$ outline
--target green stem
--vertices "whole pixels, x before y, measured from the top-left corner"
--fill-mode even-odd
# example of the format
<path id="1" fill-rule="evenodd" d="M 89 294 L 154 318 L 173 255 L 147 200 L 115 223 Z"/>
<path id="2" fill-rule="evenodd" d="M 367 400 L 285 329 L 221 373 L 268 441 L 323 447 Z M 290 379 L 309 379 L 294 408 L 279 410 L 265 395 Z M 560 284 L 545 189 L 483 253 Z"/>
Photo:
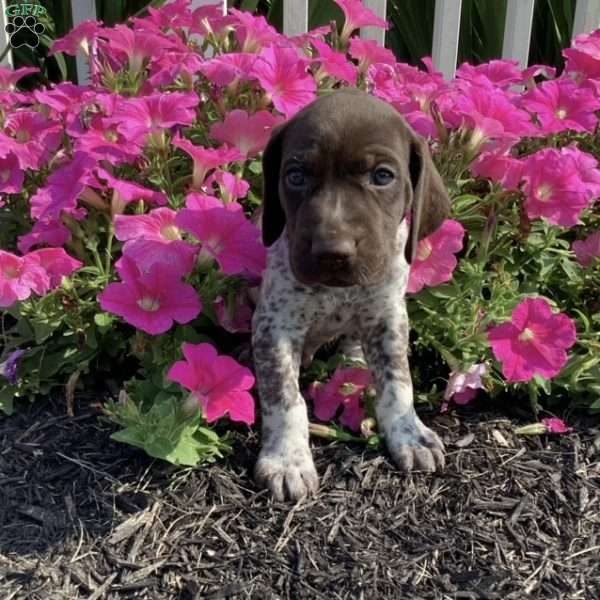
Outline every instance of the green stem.
<path id="1" fill-rule="evenodd" d="M 539 410 L 538 395 L 538 391 L 536 386 L 533 380 L 529 380 L 528 387 L 530 406 L 532 411 L 536 419 L 538 418 Z"/>
<path id="2" fill-rule="evenodd" d="M 91 252 L 94 259 L 95 265 L 98 269 L 99 273 L 103 275 L 106 275 L 106 273 L 103 266 L 101 258 L 98 252 L 97 247 L 96 245 L 92 245 L 88 247 L 90 251 Z"/>
<path id="3" fill-rule="evenodd" d="M 433 337 L 429 337 L 427 341 L 441 354 L 448 364 L 453 371 L 457 371 L 460 365 L 460 361 L 446 348 L 435 339 Z"/>
<path id="4" fill-rule="evenodd" d="M 109 226 L 107 244 L 106 250 L 105 261 L 104 273 L 107 280 L 110 278 L 110 274 L 112 259 L 112 246 L 114 238 L 114 226 L 112 220 L 109 216 Z"/>

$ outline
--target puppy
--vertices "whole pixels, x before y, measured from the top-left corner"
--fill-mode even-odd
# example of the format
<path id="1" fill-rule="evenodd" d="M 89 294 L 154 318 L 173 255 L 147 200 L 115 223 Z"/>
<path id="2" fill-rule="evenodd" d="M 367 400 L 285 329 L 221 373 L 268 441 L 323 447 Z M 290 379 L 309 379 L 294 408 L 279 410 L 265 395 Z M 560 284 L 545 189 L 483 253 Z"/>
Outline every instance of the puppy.
<path id="1" fill-rule="evenodd" d="M 355 356 L 362 350 L 374 377 L 378 396 L 376 403 L 377 422 L 393 459 L 400 468 L 433 471 L 444 467 L 443 444 L 437 435 L 423 424 L 415 412 L 407 352 L 409 327 L 404 298 L 410 266 L 418 241 L 437 229 L 449 213 L 450 204 L 445 187 L 432 162 L 426 142 L 415 133 L 393 107 L 366 93 L 349 89 L 322 96 L 283 125 L 275 128 L 263 156 L 264 197 L 262 220 L 262 238 L 268 249 L 268 260 L 253 321 L 253 352 L 262 414 L 262 446 L 255 471 L 256 482 L 268 488 L 276 499 L 297 499 L 317 490 L 318 478 L 310 451 L 307 410 L 298 385 L 299 365 L 308 363 L 319 346 L 341 335 Z"/>

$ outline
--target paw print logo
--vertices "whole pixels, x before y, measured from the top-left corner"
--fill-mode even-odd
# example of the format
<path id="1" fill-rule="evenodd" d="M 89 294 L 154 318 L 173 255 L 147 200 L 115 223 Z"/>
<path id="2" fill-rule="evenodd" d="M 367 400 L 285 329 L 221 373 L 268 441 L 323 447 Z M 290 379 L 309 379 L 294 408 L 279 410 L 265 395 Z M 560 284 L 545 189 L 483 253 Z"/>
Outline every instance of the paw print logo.
<path id="1" fill-rule="evenodd" d="M 18 48 L 22 46 L 27 46 L 32 49 L 36 48 L 39 43 L 39 37 L 45 30 L 44 24 L 38 22 L 34 16 L 30 15 L 25 18 L 21 16 L 16 16 L 5 26 L 5 30 L 9 35 L 10 44 L 14 48 Z"/>

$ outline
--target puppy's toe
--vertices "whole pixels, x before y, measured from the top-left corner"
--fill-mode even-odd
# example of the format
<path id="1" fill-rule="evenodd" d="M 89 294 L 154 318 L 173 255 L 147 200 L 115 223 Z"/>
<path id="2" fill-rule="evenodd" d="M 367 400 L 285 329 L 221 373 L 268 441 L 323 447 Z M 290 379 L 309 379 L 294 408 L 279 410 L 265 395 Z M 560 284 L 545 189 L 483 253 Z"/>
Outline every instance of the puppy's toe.
<path id="1" fill-rule="evenodd" d="M 311 456 L 292 456 L 260 454 L 255 470 L 255 481 L 261 486 L 269 489 L 274 499 L 281 502 L 287 499 L 294 501 L 313 494 L 318 490 L 319 480 Z"/>
<path id="2" fill-rule="evenodd" d="M 425 426 L 418 420 L 411 423 L 404 423 L 399 427 L 393 427 L 386 437 L 388 448 L 396 465 L 403 471 L 420 471 L 433 472 L 442 470 L 445 464 L 443 443 L 437 434 Z"/>

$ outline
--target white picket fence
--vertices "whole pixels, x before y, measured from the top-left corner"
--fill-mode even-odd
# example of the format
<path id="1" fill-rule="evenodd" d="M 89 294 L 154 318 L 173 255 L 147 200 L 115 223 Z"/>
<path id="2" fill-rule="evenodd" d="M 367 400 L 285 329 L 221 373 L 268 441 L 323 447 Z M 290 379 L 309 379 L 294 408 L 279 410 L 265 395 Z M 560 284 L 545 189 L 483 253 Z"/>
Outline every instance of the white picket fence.
<path id="1" fill-rule="evenodd" d="M 462 0 L 436 0 L 432 52 L 433 63 L 448 78 L 452 78 L 456 68 Z M 502 58 L 516 59 L 522 67 L 527 66 L 535 0 L 507 0 L 507 10 L 502 54 Z M 284 0 L 283 32 L 288 35 L 296 35 L 306 32 L 308 28 L 308 0 Z M 572 38 L 578 34 L 591 31 L 600 26 L 600 0 L 577 0 Z M 95 0 L 71 0 L 72 13 L 74 25 L 89 19 L 96 19 Z M 0 53 L 10 42 L 5 31 L 6 17 L 5 11 L 7 0 L 0 0 Z M 385 18 L 387 0 L 363 0 L 364 4 L 373 10 L 378 16 Z M 384 40 L 384 31 L 377 28 L 365 28 L 361 33 L 361 37 L 376 40 L 383 44 Z M 78 81 L 85 83 L 88 79 L 87 63 L 82 55 L 77 58 Z M 211 4 L 221 4 L 225 12 L 227 0 L 191 0 L 190 4 L 193 8 Z M 4 66 L 12 66 L 12 53 L 8 52 L 3 61 Z"/>

